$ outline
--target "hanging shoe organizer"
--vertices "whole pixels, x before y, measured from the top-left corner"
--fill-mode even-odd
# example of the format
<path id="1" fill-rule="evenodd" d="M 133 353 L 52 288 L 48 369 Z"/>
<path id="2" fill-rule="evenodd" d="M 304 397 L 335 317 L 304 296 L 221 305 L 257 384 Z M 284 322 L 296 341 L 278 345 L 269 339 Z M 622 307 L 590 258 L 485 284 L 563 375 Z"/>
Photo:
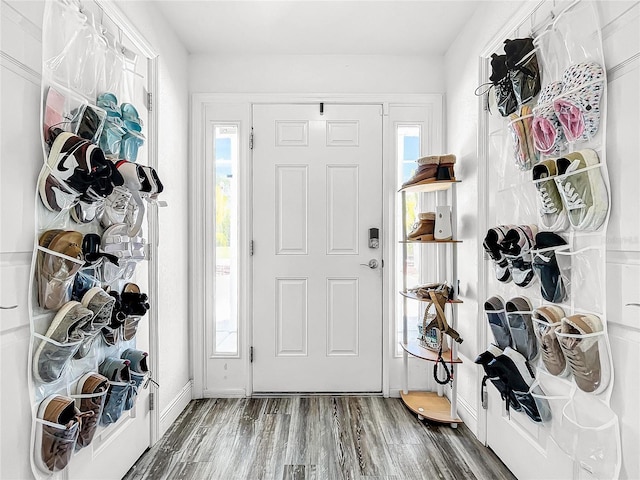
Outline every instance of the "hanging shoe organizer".
<path id="1" fill-rule="evenodd" d="M 137 80 L 135 54 L 126 48 L 75 1 L 53 0 L 45 3 L 43 39 L 41 138 L 43 154 L 43 165 L 36 190 L 35 232 L 30 301 L 31 339 L 29 353 L 29 379 L 33 420 L 32 427 L 31 462 L 35 478 L 47 478 L 68 466 L 76 451 L 89 445 L 96 433 L 114 423 L 135 405 L 138 390 L 151 380 L 146 353 L 136 349 L 136 332 L 149 307 L 148 298 L 135 283 L 137 265 L 146 259 L 148 250 L 144 235 L 145 201 L 154 203 L 163 187 L 154 169 L 133 162 L 144 157 L 144 126 L 132 101 Z"/>
<path id="2" fill-rule="evenodd" d="M 534 400 L 535 412 L 529 418 L 547 432 L 553 442 L 547 442 L 547 448 L 558 448 L 574 459 L 574 473 L 581 478 L 617 478 L 621 464 L 619 420 L 609 405 L 614 382 L 614 373 L 606 322 L 606 235 L 611 199 L 607 169 L 606 146 L 607 81 L 598 16 L 593 3 L 577 1 L 532 31 L 532 46 L 523 39 L 505 42 L 506 57 L 493 56 L 491 83 L 496 106 L 492 114 L 504 116 L 504 131 L 490 134 L 490 148 L 503 164 L 494 169 L 502 173 L 495 199 L 490 207 L 495 222 L 484 243 L 488 261 L 493 262 L 497 280 L 485 305 L 485 316 L 493 333 L 492 344 L 515 349 L 527 359 L 535 378 L 526 392 L 515 392 L 525 403 Z M 532 307 L 511 314 L 504 304 L 515 298 L 526 298 Z M 527 330 L 529 334 L 522 346 L 523 333 L 515 330 L 511 316 L 521 327 L 528 318 Z M 529 283 L 522 283 L 523 273 L 534 274 Z M 478 359 L 477 363 L 486 363 L 486 353 Z M 501 352 L 491 346 L 492 355 Z M 510 85 L 501 76 L 513 80 Z"/>

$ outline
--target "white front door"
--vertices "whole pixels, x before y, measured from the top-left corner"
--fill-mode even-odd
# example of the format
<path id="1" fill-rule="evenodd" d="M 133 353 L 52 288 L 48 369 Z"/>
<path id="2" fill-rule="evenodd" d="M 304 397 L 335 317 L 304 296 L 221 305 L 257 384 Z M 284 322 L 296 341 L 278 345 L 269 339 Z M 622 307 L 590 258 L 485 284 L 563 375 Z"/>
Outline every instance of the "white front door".
<path id="1" fill-rule="evenodd" d="M 369 248 L 369 228 L 382 229 L 382 105 L 325 105 L 322 115 L 319 104 L 307 105 L 254 105 L 253 110 L 254 139 L 253 162 L 253 345 L 254 349 L 253 388 L 255 392 L 380 392 L 382 388 L 382 291 L 381 248 Z"/>

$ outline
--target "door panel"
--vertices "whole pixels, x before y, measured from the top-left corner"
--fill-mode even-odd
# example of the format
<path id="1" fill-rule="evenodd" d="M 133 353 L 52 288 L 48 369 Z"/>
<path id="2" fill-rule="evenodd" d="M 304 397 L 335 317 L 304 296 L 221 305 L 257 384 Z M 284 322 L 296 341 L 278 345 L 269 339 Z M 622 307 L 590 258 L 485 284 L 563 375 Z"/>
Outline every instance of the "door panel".
<path id="1" fill-rule="evenodd" d="M 370 268 L 366 265 L 372 258 L 381 263 L 380 249 L 368 248 L 368 228 L 382 227 L 382 126 L 381 107 L 373 105 L 359 106 L 336 105 L 326 106 L 323 116 L 316 105 L 257 105 L 253 107 L 255 142 L 253 158 L 254 204 L 253 215 L 254 261 L 253 303 L 254 392 L 317 392 L 380 391 L 382 375 L 382 277 L 380 268 Z"/>

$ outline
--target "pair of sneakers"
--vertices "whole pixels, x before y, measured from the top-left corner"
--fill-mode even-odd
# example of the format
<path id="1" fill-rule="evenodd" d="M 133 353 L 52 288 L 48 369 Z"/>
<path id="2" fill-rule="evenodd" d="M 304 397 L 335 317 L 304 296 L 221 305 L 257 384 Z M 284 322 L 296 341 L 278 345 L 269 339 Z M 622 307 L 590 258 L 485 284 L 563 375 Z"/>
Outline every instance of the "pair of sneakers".
<path id="1" fill-rule="evenodd" d="M 483 247 L 485 251 L 493 261 L 496 278 L 503 283 L 507 283 L 513 280 L 518 287 L 528 287 L 535 277 L 532 266 L 532 250 L 535 244 L 534 239 L 537 232 L 537 225 L 522 225 L 518 226 L 508 225 L 499 225 L 488 230 L 483 242 Z"/>
<path id="2" fill-rule="evenodd" d="M 514 40 L 506 39 L 504 47 L 505 54 L 499 55 L 494 53 L 491 58 L 492 73 L 489 79 L 495 89 L 495 94 L 499 112 L 504 117 L 508 116 L 516 111 L 519 106 L 532 100 L 540 92 L 540 73 L 532 38 L 523 38 Z"/>
<path id="3" fill-rule="evenodd" d="M 116 300 L 99 287 L 94 287 L 87 291 L 82 298 L 82 302 L 70 301 L 63 305 L 53 318 L 45 334 L 39 338 L 40 342 L 34 352 L 33 365 L 34 379 L 40 383 L 53 383 L 61 377 L 69 361 L 73 358 L 83 358 L 88 355 L 95 339 L 104 327 L 109 323 Z"/>
<path id="4" fill-rule="evenodd" d="M 134 407 L 138 391 L 145 378 L 150 373 L 148 367 L 148 354 L 140 350 L 126 349 L 119 358 L 115 357 L 107 357 L 99 366 L 99 372 L 108 379 L 109 385 L 100 422 L 104 427 L 117 422 L 124 412 Z"/>
<path id="5" fill-rule="evenodd" d="M 406 188 L 413 185 L 420 185 L 440 181 L 455 181 L 454 166 L 456 162 L 456 156 L 452 154 L 436 155 L 423 157 L 416 160 L 417 168 L 410 179 L 403 183 L 402 188 Z"/>
<path id="6" fill-rule="evenodd" d="M 514 297 L 505 303 L 502 297 L 496 295 L 487 299 L 484 305 L 484 310 L 497 346 L 503 351 L 510 346 L 530 361 L 534 360 L 538 355 L 538 348 L 532 318 L 532 305 L 529 299 L 523 296 Z"/>
<path id="7" fill-rule="evenodd" d="M 599 229 L 606 219 L 609 208 L 609 202 L 607 189 L 598 155 L 594 150 L 586 149 L 567 154 L 563 157 L 547 159 L 533 167 L 533 180 L 538 193 L 539 217 L 543 230 L 558 231 L 566 230 L 570 224 L 574 230 L 587 231 L 594 231 Z"/>
<path id="8" fill-rule="evenodd" d="M 597 394 L 605 390 L 608 386 L 610 373 L 608 359 L 601 343 L 604 332 L 604 328 L 600 318 L 592 314 L 577 314 L 566 316 L 564 311 L 561 307 L 554 305 L 546 305 L 536 309 L 533 314 L 534 318 L 536 335 L 540 344 L 544 366 L 551 375 L 559 376 L 571 372 L 578 388 L 585 392 Z"/>
<path id="9" fill-rule="evenodd" d="M 488 349 L 476 358 L 475 363 L 481 365 L 486 373 L 482 381 L 482 391 L 484 396 L 486 381 L 490 380 L 499 392 L 506 405 L 506 410 L 524 411 L 531 420 L 538 423 L 546 419 L 546 411 L 540 411 L 534 398 L 529 391 L 536 377 L 530 365 L 522 355 L 511 347 L 507 347 L 503 350 L 494 345 L 490 345 Z"/>
<path id="10" fill-rule="evenodd" d="M 114 187 L 124 185 L 124 179 L 112 163 L 106 159 L 102 150 L 91 142 L 72 133 L 54 129 L 51 135 L 53 139 L 50 151 L 38 181 L 38 192 L 43 204 L 48 210 L 60 212 L 68 209 L 74 221 L 78 223 L 89 223 L 96 218 L 103 199 L 112 193 Z"/>
<path id="11" fill-rule="evenodd" d="M 74 387 L 71 397 L 55 394 L 44 399 L 38 407 L 37 418 L 39 419 L 36 432 L 36 439 L 35 462 L 42 471 L 47 473 L 61 471 L 67 466 L 72 457 L 74 450 L 78 450 L 87 446 L 91 443 L 95 434 L 102 411 L 108 386 L 107 378 L 95 372 L 89 372 L 81 377 Z"/>
<path id="12" fill-rule="evenodd" d="M 141 228 L 145 210 L 142 200 L 144 198 L 151 202 L 157 200 L 159 194 L 163 192 L 164 186 L 155 169 L 151 167 L 137 164 L 124 160 L 117 160 L 115 166 L 124 179 L 124 187 L 114 189 L 113 193 L 105 200 L 104 210 L 100 220 L 103 227 L 107 228 L 113 225 L 123 223 L 127 225 L 129 235 L 134 236 L 139 234 Z"/>

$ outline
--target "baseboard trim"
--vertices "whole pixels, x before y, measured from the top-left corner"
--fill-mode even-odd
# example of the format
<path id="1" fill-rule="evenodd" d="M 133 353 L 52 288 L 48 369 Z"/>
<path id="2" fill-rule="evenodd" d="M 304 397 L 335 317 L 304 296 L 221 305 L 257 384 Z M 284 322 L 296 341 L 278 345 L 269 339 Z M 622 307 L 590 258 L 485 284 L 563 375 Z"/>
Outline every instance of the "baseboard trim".
<path id="1" fill-rule="evenodd" d="M 203 390 L 203 398 L 243 398 L 247 397 L 246 389 L 226 389 L 222 390 Z"/>
<path id="2" fill-rule="evenodd" d="M 192 399 L 192 389 L 193 385 L 191 379 L 180 391 L 169 404 L 160 414 L 160 424 L 159 433 L 160 437 L 165 433 L 186 407 Z"/>
<path id="3" fill-rule="evenodd" d="M 458 414 L 465 424 L 477 438 L 478 436 L 478 421 L 477 410 L 472 407 L 464 398 L 458 395 L 458 399 L 457 403 L 458 407 Z"/>

